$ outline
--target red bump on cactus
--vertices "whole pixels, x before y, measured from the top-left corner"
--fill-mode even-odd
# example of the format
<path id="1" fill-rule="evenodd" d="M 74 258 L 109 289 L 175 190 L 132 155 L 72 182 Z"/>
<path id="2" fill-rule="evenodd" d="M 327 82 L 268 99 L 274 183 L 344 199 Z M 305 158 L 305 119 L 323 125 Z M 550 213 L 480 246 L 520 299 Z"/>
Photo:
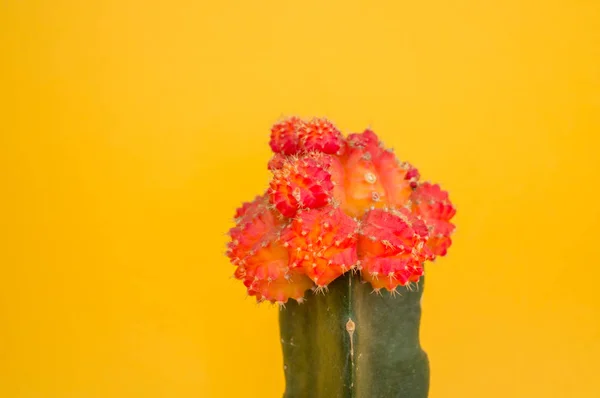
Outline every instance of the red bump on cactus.
<path id="1" fill-rule="evenodd" d="M 415 189 L 418 185 L 418 181 L 420 177 L 420 174 L 417 169 L 413 167 L 413 166 L 406 162 L 405 161 L 404 166 L 407 170 L 405 177 L 405 179 L 409 181 L 411 188 Z"/>
<path id="2" fill-rule="evenodd" d="M 380 143 L 379 139 L 375 133 L 372 130 L 368 129 L 360 133 L 354 133 L 349 135 L 347 139 L 349 147 L 355 147 L 367 149 L 371 152 L 379 150 L 376 148 L 380 147 Z"/>
<path id="3" fill-rule="evenodd" d="M 268 201 L 265 195 L 256 197 L 254 201 L 242 205 L 236 212 L 236 226 L 230 230 L 231 240 L 228 245 L 228 255 L 232 263 L 237 266 L 234 276 L 243 281 L 248 290 L 248 294 L 255 297 L 260 301 L 264 300 L 285 303 L 290 297 L 301 301 L 305 291 L 313 286 L 309 278 L 302 274 L 289 269 L 289 259 L 288 250 L 283 247 L 279 239 L 280 232 L 283 227 L 276 216 L 268 207 Z"/>
<path id="4" fill-rule="evenodd" d="M 356 247 L 357 239 L 357 223 L 339 208 L 325 207 L 327 208 L 300 211 L 282 233 L 282 238 L 285 246 L 289 248 L 292 268 L 300 268 L 320 287 L 326 286 L 338 277 L 355 266 L 357 259 Z"/>
<path id="5" fill-rule="evenodd" d="M 358 245 L 359 258 L 361 262 L 361 274 L 364 279 L 369 281 L 375 288 L 385 288 L 392 291 L 398 286 L 404 286 L 409 282 L 418 280 L 423 271 L 423 262 L 433 258 L 433 254 L 429 250 L 425 244 L 428 238 L 427 229 L 423 221 L 406 209 L 399 211 L 389 211 L 376 209 L 368 212 L 363 220 Z"/>
<path id="6" fill-rule="evenodd" d="M 316 151 L 331 154 L 337 154 L 343 148 L 344 140 L 340 132 L 330 121 L 323 119 L 315 118 L 302 125 L 299 130 L 299 140 L 301 148 L 305 151 Z"/>
<path id="7" fill-rule="evenodd" d="M 330 156 L 322 153 L 313 152 L 304 155 L 287 157 L 279 169 L 273 170 L 273 178 L 270 184 L 269 194 L 271 203 L 286 217 L 293 217 L 299 208 L 317 208 L 328 205 L 334 185 L 330 171 L 333 160 Z"/>
<path id="8" fill-rule="evenodd" d="M 273 171 L 278 170 L 282 168 L 287 157 L 284 155 L 280 153 L 275 153 L 271 159 L 269 161 L 267 166 L 269 170 Z"/>
<path id="9" fill-rule="evenodd" d="M 452 242 L 450 237 L 456 227 L 450 221 L 456 213 L 456 211 L 449 199 L 447 192 L 442 190 L 439 185 L 426 182 L 417 186 L 411 195 L 412 207 L 414 213 L 420 215 L 425 221 L 429 229 L 431 237 L 428 242 L 428 245 L 435 254 L 441 256 L 445 255 Z"/>
<path id="10" fill-rule="evenodd" d="M 271 129 L 270 148 L 276 153 L 281 153 L 285 155 L 289 155 L 297 153 L 299 149 L 299 132 L 304 124 L 304 122 L 299 118 L 293 116 L 273 125 Z"/>

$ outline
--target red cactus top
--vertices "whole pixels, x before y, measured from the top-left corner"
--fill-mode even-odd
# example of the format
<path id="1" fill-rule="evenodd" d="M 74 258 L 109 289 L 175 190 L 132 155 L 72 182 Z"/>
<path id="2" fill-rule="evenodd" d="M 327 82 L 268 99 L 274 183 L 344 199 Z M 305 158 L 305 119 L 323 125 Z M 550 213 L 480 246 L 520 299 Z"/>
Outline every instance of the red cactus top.
<path id="1" fill-rule="evenodd" d="M 423 272 L 423 263 L 445 255 L 450 245 L 455 226 L 450 222 L 456 212 L 448 196 L 438 185 L 419 181 L 420 175 L 412 165 L 398 160 L 391 150 L 386 149 L 372 130 L 344 137 L 330 121 L 316 118 L 309 120 L 292 117 L 276 123 L 271 130 L 270 146 L 274 154 L 268 165 L 273 175 L 267 192 L 237 209 L 235 216 L 236 225 L 231 229 L 227 253 L 232 263 L 236 266 L 235 277 L 244 282 L 249 294 L 259 300 L 283 304 L 290 298 L 301 302 L 307 289 L 325 290 L 328 284 L 346 272 L 355 270 L 377 290 L 384 288 L 393 292 L 398 287 L 418 281 Z"/>

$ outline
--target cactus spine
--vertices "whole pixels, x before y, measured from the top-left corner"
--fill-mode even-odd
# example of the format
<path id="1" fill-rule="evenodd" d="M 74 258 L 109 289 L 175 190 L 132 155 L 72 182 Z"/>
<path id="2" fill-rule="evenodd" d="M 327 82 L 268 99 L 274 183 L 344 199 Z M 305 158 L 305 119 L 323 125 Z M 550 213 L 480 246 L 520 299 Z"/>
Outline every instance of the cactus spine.
<path id="1" fill-rule="evenodd" d="M 274 175 L 266 192 L 241 206 L 234 215 L 236 224 L 231 230 L 227 253 L 236 268 L 235 277 L 243 282 L 249 294 L 261 302 L 266 301 L 280 305 L 280 326 L 286 383 L 285 398 L 306 397 L 380 397 L 427 398 L 429 384 L 429 366 L 427 357 L 419 344 L 420 301 L 423 290 L 424 264 L 446 254 L 451 242 L 454 225 L 450 222 L 456 212 L 447 195 L 437 184 L 421 182 L 417 169 L 405 162 L 401 162 L 379 140 L 375 133 L 370 130 L 344 137 L 330 121 L 323 119 L 304 120 L 294 117 L 283 120 L 272 127 L 270 145 L 275 154 L 267 165 Z M 306 299 L 308 289 L 315 293 Z"/>

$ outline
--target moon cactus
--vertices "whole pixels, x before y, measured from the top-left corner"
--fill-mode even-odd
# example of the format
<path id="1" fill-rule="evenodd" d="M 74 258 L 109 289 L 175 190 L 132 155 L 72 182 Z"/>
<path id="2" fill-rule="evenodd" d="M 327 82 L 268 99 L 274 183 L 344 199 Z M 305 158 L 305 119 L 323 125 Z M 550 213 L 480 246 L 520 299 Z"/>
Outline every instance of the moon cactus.
<path id="1" fill-rule="evenodd" d="M 306 120 L 291 116 L 273 125 L 269 144 L 274 153 L 267 166 L 273 175 L 267 191 L 241 206 L 235 213 L 235 226 L 230 230 L 227 254 L 235 269 L 235 276 L 258 302 L 270 302 L 280 305 L 280 327 L 286 385 L 285 398 L 305 397 L 400 397 L 420 398 L 427 397 L 429 386 L 429 362 L 419 343 L 420 303 L 423 290 L 425 264 L 447 254 L 455 227 L 451 222 L 456 211 L 446 192 L 439 185 L 421 181 L 418 170 L 409 163 L 399 161 L 391 150 L 385 148 L 375 133 L 370 130 L 345 136 L 328 120 L 319 118 Z"/>

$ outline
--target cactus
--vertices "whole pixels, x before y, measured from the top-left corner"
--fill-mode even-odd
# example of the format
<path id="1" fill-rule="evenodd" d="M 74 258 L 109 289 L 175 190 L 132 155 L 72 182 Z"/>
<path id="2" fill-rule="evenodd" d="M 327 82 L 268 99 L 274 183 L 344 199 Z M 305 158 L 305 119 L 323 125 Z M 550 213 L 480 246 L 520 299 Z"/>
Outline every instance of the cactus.
<path id="1" fill-rule="evenodd" d="M 280 328 L 286 386 L 284 397 L 370 397 L 424 398 L 429 394 L 429 360 L 418 342 L 425 264 L 447 254 L 455 226 L 451 222 L 456 212 L 446 193 L 439 185 L 421 181 L 418 170 L 407 162 L 400 162 L 391 150 L 386 149 L 374 132 L 367 130 L 344 137 L 330 120 L 315 118 L 308 121 L 292 116 L 273 125 L 269 144 L 274 153 L 267 166 L 273 175 L 267 191 L 241 206 L 235 213 L 235 226 L 230 230 L 227 255 L 236 269 L 234 275 L 259 302 L 276 303 L 280 308 Z"/>

